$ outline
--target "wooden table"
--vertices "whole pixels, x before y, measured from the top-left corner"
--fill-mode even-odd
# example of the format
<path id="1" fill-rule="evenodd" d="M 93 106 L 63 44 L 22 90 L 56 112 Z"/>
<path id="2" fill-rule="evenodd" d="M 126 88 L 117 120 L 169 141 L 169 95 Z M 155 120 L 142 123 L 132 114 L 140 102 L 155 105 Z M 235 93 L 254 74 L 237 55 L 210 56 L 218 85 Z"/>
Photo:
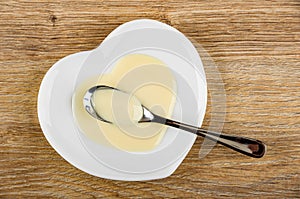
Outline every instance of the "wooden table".
<path id="1" fill-rule="evenodd" d="M 66 0 L 39 1 L 8 0 L 0 2 L 0 107 L 1 113 L 0 144 L 0 198 L 30 197 L 85 198 L 99 197 L 108 198 L 172 198 L 245 197 L 296 198 L 300 196 L 300 56 L 300 2 L 296 0 L 263 1 L 259 0 L 242 1 L 238 0 L 229 0 L 182 1 L 176 0 L 156 1 L 118 0 L 106 1 L 86 0 L 82 1 Z M 225 86 L 227 97 L 227 107 L 224 132 L 252 137 L 263 140 L 268 144 L 268 154 L 261 159 L 247 158 L 218 145 L 203 159 L 198 159 L 198 152 L 203 139 L 199 137 L 185 160 L 173 175 L 165 179 L 143 182 L 126 182 L 106 180 L 91 176 L 73 167 L 55 152 L 46 140 L 40 128 L 37 116 L 37 95 L 42 78 L 50 67 L 59 59 L 70 54 L 95 48 L 114 28 L 122 23 L 139 18 L 149 18 L 158 20 L 173 26 L 202 45 L 209 53 L 220 70 Z M 209 126 L 209 113 L 211 108 L 209 103 L 204 126 Z"/>

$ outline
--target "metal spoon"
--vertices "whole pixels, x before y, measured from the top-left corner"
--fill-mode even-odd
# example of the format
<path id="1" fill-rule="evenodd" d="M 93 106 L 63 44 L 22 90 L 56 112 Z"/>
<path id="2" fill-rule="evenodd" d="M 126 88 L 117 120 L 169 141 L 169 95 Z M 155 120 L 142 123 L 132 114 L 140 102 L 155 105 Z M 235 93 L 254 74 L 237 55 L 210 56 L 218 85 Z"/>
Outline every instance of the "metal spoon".
<path id="1" fill-rule="evenodd" d="M 146 122 L 153 122 L 162 124 L 170 126 L 184 130 L 195 134 L 199 136 L 206 137 L 236 151 L 241 153 L 252 157 L 257 158 L 263 157 L 265 153 L 266 149 L 266 145 L 262 142 L 258 140 L 244 137 L 221 134 L 214 132 L 209 131 L 190 125 L 167 119 L 153 113 L 141 104 L 143 110 L 143 114 L 142 118 L 138 121 L 139 123 Z M 94 92 L 100 89 L 112 89 L 118 92 L 125 92 L 115 88 L 103 85 L 98 85 L 100 86 L 95 86 L 89 89 L 85 94 L 83 101 L 84 106 L 86 111 L 92 116 L 97 119 L 105 122 L 112 123 L 111 121 L 108 121 L 103 118 L 96 112 L 94 107 L 93 96 Z"/>

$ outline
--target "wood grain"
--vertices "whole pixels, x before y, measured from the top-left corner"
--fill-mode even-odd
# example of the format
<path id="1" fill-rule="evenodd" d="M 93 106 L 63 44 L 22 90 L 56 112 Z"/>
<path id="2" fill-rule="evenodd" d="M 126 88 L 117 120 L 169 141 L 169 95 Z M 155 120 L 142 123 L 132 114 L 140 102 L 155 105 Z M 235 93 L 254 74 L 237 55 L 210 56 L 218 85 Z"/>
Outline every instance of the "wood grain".
<path id="1" fill-rule="evenodd" d="M 28 197 L 63 198 L 203 198 L 238 197 L 281 198 L 299 198 L 300 192 L 299 170 L 300 166 L 300 2 L 296 0 L 263 1 L 257 0 L 242 1 L 236 0 L 185 1 L 173 0 L 160 1 L 114 0 L 103 1 L 89 0 L 78 1 L 72 0 L 42 0 L 36 1 L 9 0 L 0 2 L 0 118 L 0 198 Z M 198 152 L 203 139 L 199 138 L 185 160 L 173 175 L 165 179 L 143 182 L 124 182 L 101 179 L 84 173 L 70 165 L 53 150 L 44 137 L 37 120 L 37 96 L 40 83 L 47 70 L 59 59 L 71 53 L 93 49 L 116 27 L 125 22 L 140 18 L 151 18 L 170 24 L 203 46 L 208 52 L 218 66 L 224 82 L 227 96 L 227 112 L 224 130 L 233 134 L 254 137 L 265 141 L 268 146 L 267 155 L 261 159 L 253 159 L 234 153 L 221 146 L 215 147 L 209 155 L 203 159 L 198 159 Z M 209 103 L 204 126 L 208 127 L 211 107 Z"/>

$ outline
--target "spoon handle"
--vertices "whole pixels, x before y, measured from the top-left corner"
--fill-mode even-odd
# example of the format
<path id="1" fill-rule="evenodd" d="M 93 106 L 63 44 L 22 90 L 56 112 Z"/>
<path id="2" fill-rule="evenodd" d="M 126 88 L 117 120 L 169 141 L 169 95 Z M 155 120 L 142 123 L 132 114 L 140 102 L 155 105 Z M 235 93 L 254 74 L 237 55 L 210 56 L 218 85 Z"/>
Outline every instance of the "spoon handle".
<path id="1" fill-rule="evenodd" d="M 256 158 L 262 158 L 266 151 L 266 145 L 262 142 L 258 140 L 244 137 L 221 134 L 214 132 L 209 131 L 190 125 L 182 123 L 168 119 L 163 118 L 157 115 L 153 121 L 154 122 L 163 123 L 163 124 L 184 130 L 195 134 L 199 136 L 205 137 L 209 139 L 217 142 L 236 151 L 249 156 Z"/>

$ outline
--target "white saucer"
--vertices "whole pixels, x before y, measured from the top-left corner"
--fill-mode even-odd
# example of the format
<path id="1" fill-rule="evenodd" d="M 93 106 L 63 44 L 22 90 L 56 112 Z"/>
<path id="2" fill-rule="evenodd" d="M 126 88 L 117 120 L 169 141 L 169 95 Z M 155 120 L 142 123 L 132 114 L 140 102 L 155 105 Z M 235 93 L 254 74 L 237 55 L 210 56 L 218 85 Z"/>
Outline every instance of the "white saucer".
<path id="1" fill-rule="evenodd" d="M 73 120 L 71 106 L 71 96 L 72 96 L 75 83 L 75 79 L 84 61 L 89 55 L 91 51 L 74 54 L 66 57 L 56 63 L 46 74 L 42 82 L 38 98 L 38 113 L 41 126 L 46 138 L 54 149 L 66 160 L 76 167 L 88 173 L 99 177 L 118 180 L 147 180 L 167 177 L 173 173 L 185 157 L 192 145 L 187 146 L 186 149 L 180 157 L 175 162 L 168 166 L 151 172 L 143 173 L 134 173 L 122 172 L 105 166 L 91 156 L 84 148 L 81 144 L 78 136 L 76 136 L 76 128 Z M 108 36 L 108 38 L 126 31 L 148 27 L 158 27 L 163 29 L 167 28 L 173 30 L 175 29 L 161 23 L 151 20 L 138 20 L 124 24 L 119 27 Z M 205 77 L 204 71 L 199 57 L 197 53 L 197 58 L 194 58 L 192 63 L 200 67 L 200 71 L 202 71 L 202 77 Z M 193 144 L 196 136 L 189 136 Z M 49 108 L 53 107 L 60 112 L 54 112 L 56 111 Z M 200 116 L 201 123 L 204 116 L 204 114 Z M 205 93 L 205 106 L 206 104 L 206 91 Z M 206 81 L 205 83 L 205 90 L 206 88 Z"/>

